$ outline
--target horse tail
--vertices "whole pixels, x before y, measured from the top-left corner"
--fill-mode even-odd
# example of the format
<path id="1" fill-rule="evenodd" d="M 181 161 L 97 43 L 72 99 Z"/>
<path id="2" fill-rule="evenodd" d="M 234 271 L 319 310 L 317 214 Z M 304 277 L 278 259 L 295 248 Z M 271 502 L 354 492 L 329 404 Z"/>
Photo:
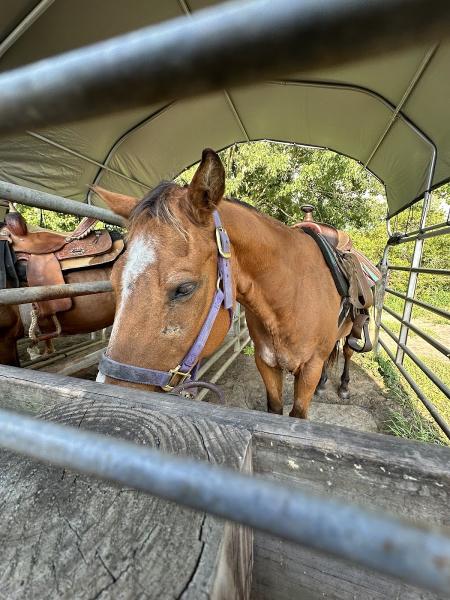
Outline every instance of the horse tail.
<path id="1" fill-rule="evenodd" d="M 328 366 L 333 366 L 337 361 L 339 354 L 340 344 L 340 340 L 338 340 L 335 345 L 329 357 L 328 362 Z"/>

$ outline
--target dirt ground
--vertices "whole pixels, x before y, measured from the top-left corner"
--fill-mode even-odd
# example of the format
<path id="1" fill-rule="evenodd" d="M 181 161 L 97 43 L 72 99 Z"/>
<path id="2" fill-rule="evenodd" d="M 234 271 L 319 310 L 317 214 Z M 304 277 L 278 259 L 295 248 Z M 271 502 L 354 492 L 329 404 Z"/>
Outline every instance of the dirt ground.
<path id="1" fill-rule="evenodd" d="M 337 393 L 338 383 L 343 366 L 341 360 L 330 371 L 325 393 L 319 397 L 314 396 L 310 409 L 310 420 L 323 423 L 340 425 L 363 431 L 384 431 L 384 423 L 386 419 L 387 410 L 391 403 L 384 391 L 371 376 L 357 365 L 353 363 L 351 367 L 350 398 L 344 401 L 339 398 Z M 225 398 L 227 406 L 266 411 L 266 397 L 264 385 L 255 364 L 254 357 L 241 354 L 238 358 L 229 368 L 218 382 L 225 393 Z M 284 414 L 288 415 L 293 403 L 293 377 L 287 374 L 284 378 Z M 217 402 L 214 396 L 210 395 L 209 402 Z"/>
<path id="2" fill-rule="evenodd" d="M 313 421 L 344 426 L 363 431 L 384 431 L 388 410 L 392 403 L 385 392 L 370 374 L 353 362 L 351 367 L 350 398 L 344 401 L 337 396 L 338 383 L 343 364 L 341 359 L 330 370 L 325 392 L 320 397 L 315 396 L 311 404 L 309 419 Z M 253 356 L 241 354 L 218 381 L 225 394 L 226 405 L 241 408 L 259 411 L 266 411 L 266 397 L 264 385 L 255 364 Z M 285 405 L 284 414 L 288 416 L 293 400 L 293 378 L 287 373 L 284 378 L 284 399 Z M 55 340 L 56 350 L 67 350 L 71 345 L 90 341 L 88 334 Z M 77 377 L 94 380 L 97 374 L 97 367 L 92 367 L 76 374 Z M 21 343 L 21 360 L 27 360 L 25 345 Z M 213 394 L 209 394 L 205 400 L 214 403 L 218 401 Z M 222 359 L 209 375 L 213 373 L 227 357 Z"/>

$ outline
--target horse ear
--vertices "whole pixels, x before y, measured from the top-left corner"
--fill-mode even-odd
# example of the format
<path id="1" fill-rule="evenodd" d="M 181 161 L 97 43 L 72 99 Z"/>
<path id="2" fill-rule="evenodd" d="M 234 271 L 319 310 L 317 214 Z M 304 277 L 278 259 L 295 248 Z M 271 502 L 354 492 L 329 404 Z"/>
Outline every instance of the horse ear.
<path id="1" fill-rule="evenodd" d="M 113 192 L 100 187 L 101 186 L 90 186 L 90 189 L 96 193 L 108 206 L 114 213 L 128 219 L 133 209 L 140 202 L 137 198 Z"/>
<path id="2" fill-rule="evenodd" d="M 189 200 L 195 216 L 199 222 L 205 223 L 210 212 L 215 209 L 217 205 L 223 197 L 225 189 L 225 173 L 224 168 L 218 154 L 211 149 L 203 149 L 201 162 L 189 186 Z"/>

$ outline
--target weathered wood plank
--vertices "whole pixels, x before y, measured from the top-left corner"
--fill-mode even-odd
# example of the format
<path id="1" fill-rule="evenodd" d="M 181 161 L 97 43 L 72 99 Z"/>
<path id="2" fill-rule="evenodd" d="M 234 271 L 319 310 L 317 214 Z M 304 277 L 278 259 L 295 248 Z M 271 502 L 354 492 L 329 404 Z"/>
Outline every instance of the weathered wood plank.
<path id="1" fill-rule="evenodd" d="M 79 418 L 87 406 L 97 407 L 99 421 L 107 422 L 111 414 L 129 411 L 138 415 L 143 411 L 152 414 L 157 433 L 169 423 L 181 423 L 187 439 L 192 437 L 194 428 L 208 423 L 208 429 L 219 428 L 214 439 L 223 454 L 234 442 L 227 432 L 238 432 L 252 437 L 252 467 L 255 472 L 299 486 L 307 490 L 326 494 L 398 515 L 441 526 L 450 524 L 448 501 L 450 497 L 450 449 L 403 440 L 380 434 L 370 434 L 251 411 L 227 408 L 195 402 L 162 394 L 148 394 L 140 391 L 7 367 L 0 367 L 0 404 L 18 409 L 39 412 L 46 403 L 51 414 L 53 407 L 63 405 Z M 253 597 L 262 600 L 269 598 L 365 598 L 378 600 L 382 597 L 427 600 L 437 597 L 340 561 L 311 552 L 260 534 L 256 534 Z M 89 421 L 82 420 L 83 427 L 89 427 Z M 203 434 L 204 441 L 209 439 L 207 434 Z"/>
<path id="2" fill-rule="evenodd" d="M 0 406 L 20 411 L 35 412 L 42 406 L 50 406 L 54 403 L 80 399 L 102 400 L 129 406 L 139 405 L 169 415 L 191 418 L 210 419 L 218 423 L 245 429 L 252 433 L 291 438 L 298 444 L 307 448 L 313 447 L 323 454 L 335 453 L 365 461 L 394 463 L 408 475 L 411 470 L 439 478 L 448 478 L 450 474 L 450 449 L 401 439 L 377 433 L 364 433 L 337 426 L 331 426 L 249 410 L 230 408 L 188 400 L 164 394 L 143 392 L 133 389 L 108 385 L 40 372 L 0 365 Z"/>
<path id="3" fill-rule="evenodd" d="M 245 529 L 129 489 L 121 489 L 95 479 L 48 466 L 2 451 L 0 455 L 0 534 L 3 550 L 0 556 L 0 594 L 10 598 L 155 598 L 248 598 L 252 567 L 251 560 L 252 535 Z M 251 460 L 248 455 L 250 436 L 246 431 L 211 422 L 164 415 L 143 406 L 120 404 L 79 396 L 71 401 L 52 398 L 47 410 L 33 403 L 37 417 L 120 437 L 141 444 L 157 447 L 167 452 L 186 455 L 244 470 L 251 468 Z"/>
<path id="4" fill-rule="evenodd" d="M 253 437 L 253 471 L 323 495 L 330 495 L 343 501 L 426 523 L 450 528 L 450 514 L 448 507 L 450 496 L 450 474 L 448 464 L 446 470 L 430 472 L 425 469 L 418 459 L 416 466 L 393 453 L 385 460 L 367 452 L 364 458 L 343 448 L 325 453 L 321 447 L 304 444 L 301 439 L 257 432 Z M 255 531 L 255 563 L 253 597 L 261 600 L 272 599 L 272 589 L 277 588 L 277 598 L 287 600 L 298 594 L 303 598 L 318 600 L 323 597 L 345 599 L 362 598 L 369 600 L 381 600 L 385 598 L 412 599 L 436 599 L 438 596 L 395 581 L 346 562 L 322 555 Z M 417 457 L 429 447 L 424 444 L 416 444 Z"/>

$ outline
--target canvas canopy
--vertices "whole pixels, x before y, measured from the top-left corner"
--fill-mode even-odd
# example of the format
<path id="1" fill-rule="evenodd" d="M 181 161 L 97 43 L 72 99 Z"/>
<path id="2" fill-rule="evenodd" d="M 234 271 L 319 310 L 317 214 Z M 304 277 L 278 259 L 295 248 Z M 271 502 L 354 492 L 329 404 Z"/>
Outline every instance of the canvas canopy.
<path id="1" fill-rule="evenodd" d="M 450 178 L 450 131 L 448 125 L 450 113 L 450 42 L 437 42 L 432 45 L 417 45 L 404 50 L 360 61 L 335 69 L 305 74 L 291 73 L 278 80 L 183 101 L 174 100 L 169 103 L 38 131 L 31 131 L 0 140 L 0 179 L 86 202 L 89 196 L 89 184 L 96 183 L 115 191 L 141 196 L 162 179 L 170 179 L 198 160 L 204 147 L 222 149 L 236 142 L 267 139 L 329 148 L 358 160 L 385 184 L 390 216 L 420 198 L 429 187 L 437 187 Z M 0 71 L 5 71 L 56 54 L 200 9 L 215 2 L 208 0 L 129 0 L 122 2 L 79 0 L 15 0 L 2 3 L 0 26 Z M 102 203 L 97 197 L 91 196 L 92 203 Z"/>

